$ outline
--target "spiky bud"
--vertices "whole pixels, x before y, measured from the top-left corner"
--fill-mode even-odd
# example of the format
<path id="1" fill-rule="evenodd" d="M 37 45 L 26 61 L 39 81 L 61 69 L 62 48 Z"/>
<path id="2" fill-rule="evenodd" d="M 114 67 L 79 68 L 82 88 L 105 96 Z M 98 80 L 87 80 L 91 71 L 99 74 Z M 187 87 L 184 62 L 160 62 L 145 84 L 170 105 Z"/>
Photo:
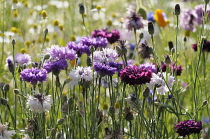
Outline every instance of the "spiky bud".
<path id="1" fill-rule="evenodd" d="M 149 22 L 148 25 L 148 31 L 150 35 L 153 35 L 154 33 L 154 27 L 152 22 Z"/>
<path id="2" fill-rule="evenodd" d="M 83 4 L 79 4 L 79 11 L 81 15 L 82 13 L 82 16 L 85 12 L 85 8 Z"/>
<path id="3" fill-rule="evenodd" d="M 175 15 L 179 15 L 180 13 L 180 5 L 178 4 L 175 5 L 175 9 L 174 13 Z"/>

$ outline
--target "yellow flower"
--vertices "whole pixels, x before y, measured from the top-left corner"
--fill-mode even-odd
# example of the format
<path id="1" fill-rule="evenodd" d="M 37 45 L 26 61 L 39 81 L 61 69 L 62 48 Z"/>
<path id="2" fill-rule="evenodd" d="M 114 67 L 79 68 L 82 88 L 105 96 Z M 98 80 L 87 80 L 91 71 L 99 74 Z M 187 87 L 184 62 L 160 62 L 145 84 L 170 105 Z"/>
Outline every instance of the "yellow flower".
<path id="1" fill-rule="evenodd" d="M 107 110 L 108 108 L 108 106 L 105 102 L 103 105 L 103 110 Z"/>
<path id="2" fill-rule="evenodd" d="M 27 52 L 25 48 L 21 48 L 20 53 L 24 54 L 25 53 Z"/>
<path id="3" fill-rule="evenodd" d="M 119 102 L 116 102 L 114 106 L 116 108 L 114 109 L 119 109 L 120 107 L 120 106 Z"/>
<path id="4" fill-rule="evenodd" d="M 160 27 L 165 27 L 169 22 L 170 21 L 166 20 L 163 14 L 163 11 L 160 9 L 156 9 L 154 16 L 154 17 L 156 21 Z"/>
<path id="5" fill-rule="evenodd" d="M 190 32 L 191 31 L 187 30 L 185 32 L 185 37 L 189 37 L 190 36 Z"/>
<path id="6" fill-rule="evenodd" d="M 44 9 L 41 13 L 41 14 L 44 20 L 45 18 L 46 20 L 47 14 L 47 13 Z"/>

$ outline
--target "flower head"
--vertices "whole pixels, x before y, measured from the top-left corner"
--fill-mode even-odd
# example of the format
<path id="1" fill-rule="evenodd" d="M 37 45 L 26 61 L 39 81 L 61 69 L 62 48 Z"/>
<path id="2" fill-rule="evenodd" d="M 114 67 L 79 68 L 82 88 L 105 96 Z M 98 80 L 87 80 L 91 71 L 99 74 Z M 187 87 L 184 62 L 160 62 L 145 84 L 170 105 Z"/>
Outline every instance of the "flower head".
<path id="1" fill-rule="evenodd" d="M 154 17 L 156 21 L 160 27 L 165 27 L 169 22 L 167 19 L 166 14 L 160 9 L 156 9 L 154 16 Z"/>
<path id="2" fill-rule="evenodd" d="M 176 129 L 178 134 L 180 135 L 178 136 L 182 136 L 184 137 L 193 133 L 195 134 L 199 134 L 202 129 L 202 123 L 201 121 L 197 122 L 196 122 L 193 120 L 185 120 L 184 122 L 180 121 L 180 122 L 177 123 L 179 124 L 175 124 L 175 129 Z"/>
<path id="3" fill-rule="evenodd" d="M 209 52 L 210 52 L 210 41 L 204 40 L 203 43 L 202 51 L 206 52 L 204 51 Z M 192 49 L 195 51 L 197 51 L 198 44 L 192 44 Z"/>
<path id="4" fill-rule="evenodd" d="M 42 113 L 49 110 L 51 107 L 51 102 L 52 102 L 50 98 L 50 95 L 46 96 L 45 96 L 42 94 L 36 92 L 34 95 L 29 96 L 26 104 L 28 105 L 30 110 L 37 113 Z"/>
<path id="5" fill-rule="evenodd" d="M 24 54 L 18 53 L 20 54 L 16 54 L 15 57 L 15 62 L 18 64 L 20 64 L 20 66 L 23 66 L 23 64 L 30 64 L 31 62 L 31 56 L 30 55 L 25 53 Z"/>
<path id="6" fill-rule="evenodd" d="M 57 45 L 52 45 L 51 48 L 45 50 L 45 52 L 50 54 L 51 58 L 54 60 L 59 60 L 63 59 L 68 60 L 72 60 L 78 57 L 77 56 L 77 55 L 75 50 L 71 49 L 70 49 L 67 47 L 60 47 Z"/>
<path id="7" fill-rule="evenodd" d="M 152 77 L 152 70 L 144 67 L 131 66 L 127 66 L 129 67 L 125 67 L 121 72 L 120 70 L 120 77 L 122 81 L 130 85 L 136 85 L 149 83 Z"/>
<path id="8" fill-rule="evenodd" d="M 126 28 L 130 31 L 133 29 L 137 29 L 136 30 L 140 29 L 144 27 L 143 22 L 143 18 L 138 14 L 130 7 L 131 8 L 128 8 L 129 17 L 128 15 L 125 19 Z"/>
<path id="9" fill-rule="evenodd" d="M 81 43 L 76 44 L 75 42 L 69 42 L 67 45 L 69 49 L 71 49 L 75 50 L 79 58 L 82 54 L 87 53 L 85 54 L 89 55 L 91 54 L 90 50 L 90 46 L 81 44 Z"/>
<path id="10" fill-rule="evenodd" d="M 101 63 L 105 63 L 112 62 L 116 60 L 117 60 L 118 55 L 117 51 L 109 48 L 103 48 L 102 51 L 95 51 L 93 55 L 94 55 L 93 60 L 94 58 L 94 62 Z"/>
<path id="11" fill-rule="evenodd" d="M 17 133 L 13 130 L 11 131 L 6 130 L 8 129 L 8 126 L 6 125 L 2 125 L 4 124 L 0 123 L 0 139 L 12 139 L 11 136 Z"/>
<path id="12" fill-rule="evenodd" d="M 22 81 L 25 81 L 30 82 L 30 83 L 35 85 L 39 82 L 41 82 L 46 81 L 47 75 L 47 70 L 45 69 L 31 68 L 33 69 L 23 69 L 25 70 L 21 71 L 20 76 L 22 79 Z"/>
<path id="13" fill-rule="evenodd" d="M 118 69 L 117 68 L 113 66 L 113 67 L 107 64 L 101 63 L 94 63 L 94 70 L 99 74 L 102 76 L 108 75 L 111 76 L 114 74 L 116 74 L 114 73 L 118 71 Z"/>
<path id="14" fill-rule="evenodd" d="M 100 47 L 105 48 L 107 46 L 108 42 L 106 38 L 102 37 L 98 36 L 100 37 L 93 38 L 87 37 L 83 37 L 81 40 L 81 44 L 84 45 L 88 46 L 90 48 L 92 46 L 94 46 L 96 48 Z"/>
<path id="15" fill-rule="evenodd" d="M 56 75 L 60 73 L 60 70 L 65 70 L 63 69 L 67 68 L 68 64 L 67 66 L 67 61 L 63 59 L 57 61 L 51 62 L 53 61 L 48 61 L 44 64 L 43 68 L 47 70 L 48 73 L 52 72 L 54 72 L 52 73 Z"/>
<path id="16" fill-rule="evenodd" d="M 82 67 L 78 66 L 77 68 L 72 70 L 69 74 L 70 80 L 71 80 L 70 82 L 70 86 L 78 85 L 81 80 L 82 80 L 83 84 L 85 82 L 91 81 L 93 78 L 92 74 L 93 74 L 91 67 Z"/>

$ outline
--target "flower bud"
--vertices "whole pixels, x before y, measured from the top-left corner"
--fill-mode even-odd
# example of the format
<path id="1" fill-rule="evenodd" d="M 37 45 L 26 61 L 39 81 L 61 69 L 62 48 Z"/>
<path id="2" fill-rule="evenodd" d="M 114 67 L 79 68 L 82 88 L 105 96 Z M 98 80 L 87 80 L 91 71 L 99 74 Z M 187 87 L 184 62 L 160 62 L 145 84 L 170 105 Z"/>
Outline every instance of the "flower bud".
<path id="1" fill-rule="evenodd" d="M 3 87 L 4 92 L 8 92 L 10 88 L 11 87 L 7 84 L 6 83 Z"/>
<path id="2" fill-rule="evenodd" d="M 203 102 L 202 107 L 206 106 L 208 103 L 208 101 L 206 100 L 204 101 Z"/>
<path id="3" fill-rule="evenodd" d="M 144 98 L 150 97 L 149 96 L 150 91 L 148 87 L 143 91 L 143 94 Z"/>
<path id="4" fill-rule="evenodd" d="M 8 100 L 4 98 L 0 98 L 0 104 L 1 104 L 5 106 L 8 104 Z"/>
<path id="5" fill-rule="evenodd" d="M 4 84 L 5 86 L 4 82 L 0 82 L 0 89 L 3 89 Z"/>
<path id="6" fill-rule="evenodd" d="M 57 131 L 56 130 L 54 127 L 51 131 L 51 136 L 54 137 L 55 136 Z"/>
<path id="7" fill-rule="evenodd" d="M 50 54 L 46 54 L 45 56 L 44 54 L 44 60 L 48 60 L 50 58 Z"/>
<path id="8" fill-rule="evenodd" d="M 181 5 L 177 4 L 175 6 L 175 13 L 173 14 L 178 15 L 180 14 L 180 6 Z"/>
<path id="9" fill-rule="evenodd" d="M 183 41 L 184 40 L 185 43 L 187 41 L 187 37 L 184 37 Z"/>
<path id="10" fill-rule="evenodd" d="M 79 11 L 81 15 L 82 13 L 82 16 L 85 12 L 85 8 L 83 4 L 79 4 Z"/>
<path id="11" fill-rule="evenodd" d="M 174 49 L 173 43 L 174 42 L 170 41 L 168 42 L 169 50 L 170 52 L 173 47 Z"/>
<path id="12" fill-rule="evenodd" d="M 103 105 L 103 110 L 107 110 L 108 108 L 108 106 L 105 102 Z"/>
<path id="13" fill-rule="evenodd" d="M 148 25 L 148 31 L 150 35 L 153 35 L 154 33 L 154 27 L 152 22 L 149 22 Z"/>
<path id="14" fill-rule="evenodd" d="M 11 73 L 13 73 L 15 70 L 15 68 L 12 60 L 8 59 L 7 61 L 8 65 L 8 68 Z"/>
<path id="15" fill-rule="evenodd" d="M 143 40 L 144 34 L 144 33 L 140 33 L 139 37 L 141 41 L 142 38 Z"/>
<path id="16" fill-rule="evenodd" d="M 15 45 L 16 43 L 15 39 L 12 40 L 12 45 Z"/>
<path id="17" fill-rule="evenodd" d="M 48 31 L 47 27 L 44 31 L 45 35 L 49 34 L 48 33 Z"/>
<path id="18" fill-rule="evenodd" d="M 13 90 L 14 94 L 18 95 L 19 94 L 19 90 L 17 89 L 15 89 Z"/>
<path id="19" fill-rule="evenodd" d="M 208 4 L 210 0 L 204 0 L 206 5 L 207 4 Z"/>
<path id="20" fill-rule="evenodd" d="M 62 125 L 65 119 L 63 118 L 62 118 L 58 120 L 57 123 L 58 125 Z"/>

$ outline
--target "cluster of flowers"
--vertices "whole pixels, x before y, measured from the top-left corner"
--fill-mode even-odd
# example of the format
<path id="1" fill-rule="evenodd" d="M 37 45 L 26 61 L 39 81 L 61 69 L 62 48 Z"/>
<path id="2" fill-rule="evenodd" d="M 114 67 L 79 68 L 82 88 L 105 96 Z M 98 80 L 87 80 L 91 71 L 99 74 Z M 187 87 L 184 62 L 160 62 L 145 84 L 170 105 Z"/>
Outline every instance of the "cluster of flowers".
<path id="1" fill-rule="evenodd" d="M 209 52 L 210 52 L 210 41 L 204 40 L 203 42 L 202 51 L 206 52 L 204 51 Z M 198 45 L 199 44 L 192 44 L 192 49 L 195 51 L 199 50 L 197 49 Z"/>
<path id="2" fill-rule="evenodd" d="M 198 5 L 193 9 L 183 9 L 180 15 L 180 26 L 186 31 L 190 31 L 195 32 L 196 30 L 196 26 L 197 26 L 201 25 L 204 17 L 203 12 L 204 14 L 204 9 L 205 9 L 203 4 L 199 5 Z M 208 17 L 210 17 L 210 7 L 208 4 L 207 11 Z"/>
<path id="3" fill-rule="evenodd" d="M 174 63 L 172 63 L 168 66 L 166 66 L 168 65 L 166 63 L 162 62 L 161 61 L 161 66 L 160 64 L 162 72 L 166 72 L 167 69 L 168 68 L 166 67 L 169 67 L 171 71 L 171 73 L 175 74 L 176 76 L 180 76 L 182 72 L 182 66 L 180 65 L 176 65 L 176 63 L 172 62 Z"/>
<path id="4" fill-rule="evenodd" d="M 191 134 L 199 134 L 201 132 L 202 128 L 202 123 L 201 121 L 197 122 L 196 122 L 193 120 L 185 120 L 184 122 L 180 121 L 180 122 L 177 123 L 179 124 L 175 124 L 175 129 L 176 129 L 178 134 L 181 136 L 186 137 L 184 136 L 189 136 Z"/>

